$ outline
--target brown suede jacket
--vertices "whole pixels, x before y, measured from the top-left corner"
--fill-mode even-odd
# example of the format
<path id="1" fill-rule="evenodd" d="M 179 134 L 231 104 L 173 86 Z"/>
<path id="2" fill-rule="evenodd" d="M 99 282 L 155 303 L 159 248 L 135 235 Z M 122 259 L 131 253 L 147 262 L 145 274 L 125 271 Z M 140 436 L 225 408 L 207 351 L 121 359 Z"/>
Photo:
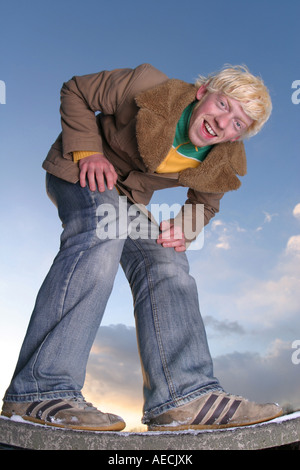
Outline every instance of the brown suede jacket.
<path id="1" fill-rule="evenodd" d="M 76 183 L 79 179 L 79 170 L 78 163 L 73 163 L 72 151 L 88 151 L 103 152 L 106 157 L 114 166 L 118 174 L 117 189 L 135 203 L 147 205 L 155 190 L 179 186 L 189 187 L 187 204 L 204 204 L 204 224 L 207 224 L 219 209 L 220 200 L 225 192 L 238 189 L 241 183 L 237 176 L 245 176 L 247 166 L 243 142 L 228 142 L 214 146 L 205 159 L 197 168 L 189 168 L 178 173 L 160 174 L 154 172 L 168 154 L 173 142 L 177 123 L 184 109 L 196 99 L 197 88 L 193 85 L 176 79 L 170 79 L 164 74 L 149 64 L 144 64 L 134 69 L 119 69 L 82 76 L 76 76 L 63 85 L 61 92 L 61 112 L 62 132 L 52 146 L 42 167 L 48 172 L 71 183 Z"/>

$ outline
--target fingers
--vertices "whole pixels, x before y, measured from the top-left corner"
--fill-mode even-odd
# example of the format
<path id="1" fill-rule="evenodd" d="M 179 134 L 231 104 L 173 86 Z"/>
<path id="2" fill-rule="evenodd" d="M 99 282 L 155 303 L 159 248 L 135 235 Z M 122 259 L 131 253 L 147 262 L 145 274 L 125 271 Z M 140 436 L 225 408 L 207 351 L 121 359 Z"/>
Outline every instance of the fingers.
<path id="1" fill-rule="evenodd" d="M 185 244 L 177 247 L 174 247 L 175 251 L 179 252 L 183 252 L 186 251 L 186 247 Z"/>
<path id="2" fill-rule="evenodd" d="M 117 178 L 118 176 L 113 166 L 109 162 L 108 167 L 106 172 L 105 170 L 105 177 L 108 189 L 112 190 L 117 181 Z"/>
<path id="3" fill-rule="evenodd" d="M 79 181 L 81 186 L 85 188 L 87 179 L 88 184 L 91 191 L 96 191 L 97 188 L 101 192 L 105 191 L 106 187 L 111 190 L 117 182 L 117 174 L 114 168 L 107 159 L 102 154 L 97 154 L 87 157 L 79 161 L 80 174 Z"/>
<path id="4" fill-rule="evenodd" d="M 185 242 L 182 238 L 182 240 L 166 239 L 157 239 L 157 243 L 162 245 L 165 249 L 166 248 L 170 247 L 175 249 L 175 251 L 181 252 L 186 250 Z"/>
<path id="5" fill-rule="evenodd" d="M 185 242 L 185 238 L 183 233 L 180 227 L 176 226 L 171 222 L 167 221 L 163 221 L 160 226 L 161 232 L 157 239 L 157 243 L 162 245 L 164 247 L 172 247 L 178 252 L 182 252 L 186 250 Z"/>
<path id="6" fill-rule="evenodd" d="M 79 178 L 80 186 L 84 188 L 86 185 L 86 172 L 85 168 L 82 168 L 80 171 Z"/>

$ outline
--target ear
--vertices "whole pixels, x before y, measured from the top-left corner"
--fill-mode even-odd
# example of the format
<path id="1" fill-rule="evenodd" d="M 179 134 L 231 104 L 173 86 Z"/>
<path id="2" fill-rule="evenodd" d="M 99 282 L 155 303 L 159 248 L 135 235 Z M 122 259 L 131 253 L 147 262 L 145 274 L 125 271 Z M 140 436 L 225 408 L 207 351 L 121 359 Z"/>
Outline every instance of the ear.
<path id="1" fill-rule="evenodd" d="M 201 100 L 205 94 L 207 90 L 205 85 L 201 85 L 201 86 L 197 91 L 196 96 L 197 100 Z"/>

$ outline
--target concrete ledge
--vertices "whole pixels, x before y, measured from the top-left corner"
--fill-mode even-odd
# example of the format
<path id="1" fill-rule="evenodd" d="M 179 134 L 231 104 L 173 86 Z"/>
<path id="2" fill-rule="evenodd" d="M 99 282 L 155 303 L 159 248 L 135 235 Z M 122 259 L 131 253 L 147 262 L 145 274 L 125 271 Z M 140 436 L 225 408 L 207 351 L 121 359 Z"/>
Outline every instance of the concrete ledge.
<path id="1" fill-rule="evenodd" d="M 31 424 L 23 420 L 17 421 L 3 417 L 0 418 L 0 443 L 26 449 L 43 450 L 143 450 L 253 450 L 273 448 L 293 443 L 300 442 L 300 411 L 280 418 L 275 419 L 269 422 L 251 426 L 209 431 L 157 432 L 128 433 L 124 432 L 102 432 L 74 431 Z"/>

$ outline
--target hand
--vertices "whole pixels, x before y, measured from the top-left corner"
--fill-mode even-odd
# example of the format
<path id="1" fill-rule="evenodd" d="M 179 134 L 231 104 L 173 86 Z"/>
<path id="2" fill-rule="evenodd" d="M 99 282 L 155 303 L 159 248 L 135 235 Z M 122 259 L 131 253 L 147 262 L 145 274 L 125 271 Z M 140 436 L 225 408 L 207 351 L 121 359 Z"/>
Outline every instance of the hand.
<path id="1" fill-rule="evenodd" d="M 160 225 L 161 232 L 156 242 L 160 244 L 164 247 L 172 247 L 178 252 L 182 252 L 186 250 L 184 234 L 179 226 L 175 226 L 173 222 L 167 221 L 163 221 Z"/>
<path id="2" fill-rule="evenodd" d="M 99 153 L 96 153 L 92 155 L 79 160 L 80 178 L 80 183 L 81 187 L 86 187 L 86 177 L 87 177 L 90 190 L 94 192 L 97 188 L 101 192 L 105 192 L 105 179 L 108 189 L 112 190 L 117 180 L 117 174 L 112 164 L 108 161 L 104 155 Z"/>

